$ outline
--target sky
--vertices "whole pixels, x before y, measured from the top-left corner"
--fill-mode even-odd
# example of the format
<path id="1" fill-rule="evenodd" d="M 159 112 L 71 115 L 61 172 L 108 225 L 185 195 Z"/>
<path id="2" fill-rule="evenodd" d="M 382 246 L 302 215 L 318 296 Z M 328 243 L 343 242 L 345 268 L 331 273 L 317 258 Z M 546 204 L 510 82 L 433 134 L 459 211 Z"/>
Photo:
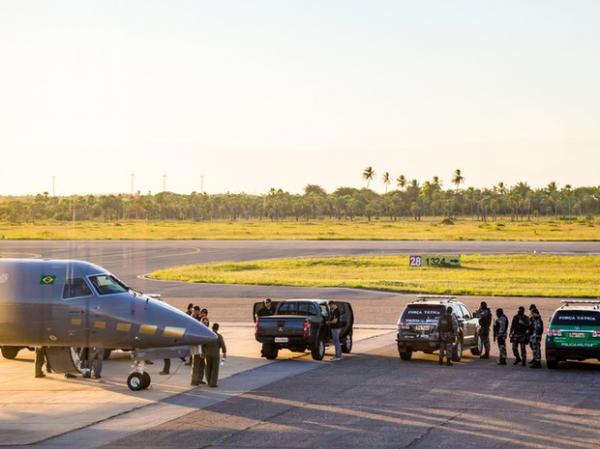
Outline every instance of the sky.
<path id="1" fill-rule="evenodd" d="M 600 1 L 453 0 L 391 1 L 320 0 L 161 1 L 145 0 L 54 1 L 0 0 L 0 195 L 51 192 L 54 175 L 56 195 L 129 192 L 132 172 L 135 190 L 160 192 L 165 174 L 167 190 L 183 193 L 194 191 L 265 193 L 271 186 L 298 193 L 307 184 L 319 184 L 330 191 L 340 186 L 364 187 L 361 172 L 372 165 L 377 177 L 370 187 L 383 192 L 382 172 L 424 180 L 438 175 L 448 188 L 453 169 L 462 169 L 468 187 L 525 181 L 536 187 L 555 180 L 561 185 L 600 185 Z"/>

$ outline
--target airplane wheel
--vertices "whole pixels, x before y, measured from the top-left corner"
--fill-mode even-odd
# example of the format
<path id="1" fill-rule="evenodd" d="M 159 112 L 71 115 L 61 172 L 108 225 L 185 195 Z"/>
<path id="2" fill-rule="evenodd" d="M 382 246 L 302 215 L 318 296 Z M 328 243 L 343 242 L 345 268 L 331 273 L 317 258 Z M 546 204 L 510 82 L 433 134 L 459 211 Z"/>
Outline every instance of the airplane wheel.
<path id="1" fill-rule="evenodd" d="M 142 374 L 143 382 L 143 389 L 147 389 L 150 386 L 151 382 L 151 377 L 147 372 L 143 372 Z"/>
<path id="2" fill-rule="evenodd" d="M 20 351 L 21 347 L 11 346 L 5 346 L 1 347 L 1 352 L 4 358 L 7 359 L 15 359 L 19 351 Z"/>
<path id="3" fill-rule="evenodd" d="M 130 390 L 135 391 L 139 391 L 143 389 L 144 389 L 144 385 L 145 383 L 143 374 L 138 372 L 133 372 L 128 376 L 127 381 L 127 385 Z"/>

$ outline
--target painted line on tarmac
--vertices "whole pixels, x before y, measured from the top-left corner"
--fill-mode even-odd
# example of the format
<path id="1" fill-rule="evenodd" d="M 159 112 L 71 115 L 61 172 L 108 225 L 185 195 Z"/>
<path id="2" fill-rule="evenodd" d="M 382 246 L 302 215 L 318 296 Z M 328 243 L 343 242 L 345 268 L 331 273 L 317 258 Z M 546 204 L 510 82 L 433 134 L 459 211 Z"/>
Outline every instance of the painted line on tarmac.
<path id="1" fill-rule="evenodd" d="M 210 390 L 204 386 L 125 413 L 100 421 L 89 426 L 56 436 L 38 443 L 22 446 L 0 446 L 4 449 L 21 449 L 25 447 L 39 449 L 94 449 L 130 435 L 144 431 L 194 412 L 263 387 L 272 383 L 316 369 L 330 365 L 331 362 L 319 362 L 293 359 L 271 363 L 235 374 L 221 381 L 218 390 Z M 390 332 L 385 334 L 367 338 L 356 342 L 353 353 L 366 353 L 394 343 L 394 333 Z"/>

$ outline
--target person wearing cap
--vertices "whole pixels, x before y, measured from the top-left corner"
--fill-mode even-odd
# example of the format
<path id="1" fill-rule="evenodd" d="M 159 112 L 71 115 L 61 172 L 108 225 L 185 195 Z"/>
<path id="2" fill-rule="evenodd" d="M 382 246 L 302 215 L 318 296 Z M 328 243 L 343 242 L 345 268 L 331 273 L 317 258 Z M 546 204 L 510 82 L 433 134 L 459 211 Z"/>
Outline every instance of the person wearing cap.
<path id="1" fill-rule="evenodd" d="M 329 301 L 328 305 L 330 309 L 330 319 L 326 323 L 330 326 L 332 339 L 335 349 L 335 356 L 331 358 L 331 361 L 337 361 L 341 360 L 342 356 L 340 337 L 341 329 L 342 331 L 341 313 L 337 305 L 334 301 Z"/>
<path id="2" fill-rule="evenodd" d="M 541 345 L 542 335 L 544 330 L 544 326 L 543 321 L 537 308 L 531 309 L 530 320 L 530 344 L 532 349 L 533 357 L 530 368 L 542 368 L 541 361 Z"/>
<path id="3" fill-rule="evenodd" d="M 484 353 L 480 355 L 480 358 L 489 359 L 490 347 L 490 329 L 492 322 L 492 318 L 491 311 L 485 301 L 481 301 L 480 307 L 476 312 L 476 317 L 478 318 L 480 327 L 479 330 L 479 335 L 484 349 Z"/>
<path id="4" fill-rule="evenodd" d="M 506 339 L 507 337 L 509 324 L 508 319 L 504 313 L 503 308 L 498 308 L 496 311 L 496 319 L 494 324 L 493 333 L 493 338 L 497 343 L 499 351 L 499 358 L 498 365 L 507 365 L 507 356 Z"/>

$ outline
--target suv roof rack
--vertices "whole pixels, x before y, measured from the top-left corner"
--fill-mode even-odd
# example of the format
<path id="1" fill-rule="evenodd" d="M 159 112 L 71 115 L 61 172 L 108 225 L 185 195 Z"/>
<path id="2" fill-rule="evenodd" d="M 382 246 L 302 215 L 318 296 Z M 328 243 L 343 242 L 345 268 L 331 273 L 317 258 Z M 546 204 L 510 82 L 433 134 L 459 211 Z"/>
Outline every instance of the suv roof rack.
<path id="1" fill-rule="evenodd" d="M 594 305 L 597 307 L 595 308 L 600 308 L 600 299 L 592 300 L 577 299 L 573 299 L 571 300 L 561 300 L 561 302 L 564 308 L 564 306 L 568 306 L 572 304 L 583 304 Z"/>
<path id="2" fill-rule="evenodd" d="M 455 301 L 456 297 L 455 296 L 447 295 L 418 295 L 416 301 L 426 301 L 433 300 L 446 301 L 450 302 Z"/>

